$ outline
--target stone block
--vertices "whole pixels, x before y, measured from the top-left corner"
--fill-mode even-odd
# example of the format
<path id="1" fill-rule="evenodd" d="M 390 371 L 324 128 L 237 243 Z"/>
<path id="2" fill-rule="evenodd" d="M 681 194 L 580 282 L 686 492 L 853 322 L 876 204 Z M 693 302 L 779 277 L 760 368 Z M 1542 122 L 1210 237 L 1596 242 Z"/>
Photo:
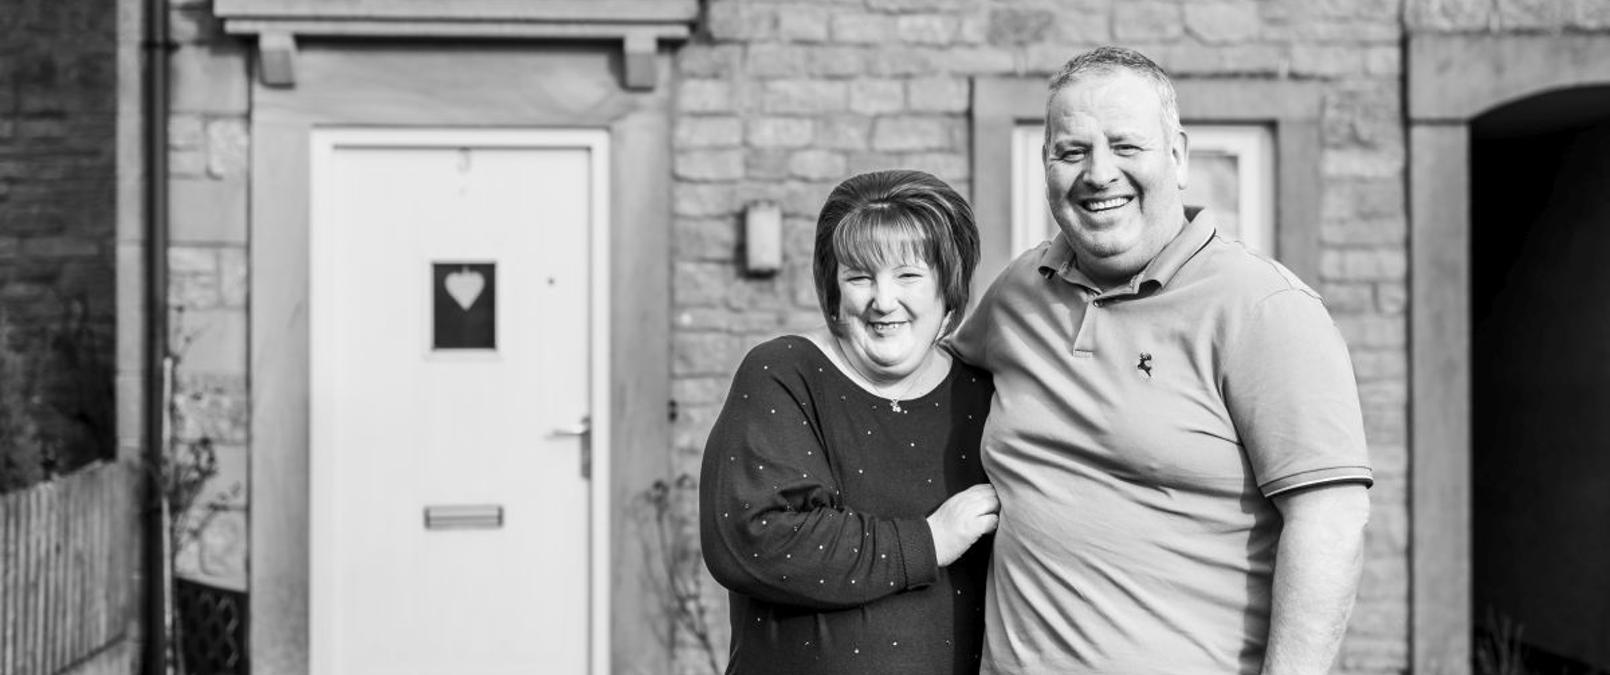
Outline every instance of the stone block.
<path id="1" fill-rule="evenodd" d="M 169 37 L 173 42 L 181 44 L 202 45 L 227 40 L 222 29 L 222 22 L 213 16 L 212 12 L 196 7 L 182 7 L 169 11 Z"/>
<path id="2" fill-rule="evenodd" d="M 825 42 L 829 36 L 829 13 L 825 8 L 810 6 L 797 6 L 791 5 L 777 8 L 777 37 L 782 40 L 794 42 Z"/>
<path id="3" fill-rule="evenodd" d="M 795 218 L 814 219 L 819 215 L 822 204 L 837 182 L 849 174 L 833 177 L 833 180 L 818 182 L 790 182 L 785 188 L 781 201 L 785 218 Z M 791 251 L 785 250 L 785 260 L 789 259 Z M 741 305 L 749 308 L 755 305 Z M 789 221 L 785 219 L 785 229 Z"/>
<path id="4" fill-rule="evenodd" d="M 972 13 L 958 17 L 958 23 L 957 32 L 953 44 L 964 45 L 978 45 L 986 42 L 989 28 L 989 18 L 980 10 L 976 10 Z"/>
<path id="5" fill-rule="evenodd" d="M 169 117 L 168 125 L 168 145 L 170 149 L 198 149 L 204 147 L 205 139 L 205 134 L 204 130 L 205 118 L 199 115 L 191 114 L 174 114 Z"/>
<path id="6" fill-rule="evenodd" d="M 755 44 L 748 46 L 745 61 L 745 74 L 751 77 L 763 79 L 790 77 L 799 77 L 806 74 L 808 61 L 806 50 L 796 45 Z"/>
<path id="7" fill-rule="evenodd" d="M 871 152 L 852 152 L 847 157 L 847 165 L 848 173 L 852 175 L 874 171 L 890 169 L 904 168 L 905 164 L 901 156 L 893 153 Z"/>
<path id="8" fill-rule="evenodd" d="M 168 161 L 168 172 L 170 177 L 203 178 L 208 177 L 208 158 L 206 152 L 202 149 L 173 150 L 169 152 Z"/>
<path id="9" fill-rule="evenodd" d="M 951 50 L 936 50 L 914 47 L 890 47 L 876 50 L 869 56 L 867 72 L 871 75 L 882 77 L 906 77 L 933 74 L 939 70 L 938 65 Z"/>
<path id="10" fill-rule="evenodd" d="M 1323 154 L 1322 173 L 1329 177 L 1366 178 L 1395 178 L 1402 175 L 1406 165 L 1404 148 L 1400 145 L 1384 145 L 1373 148 L 1351 147 L 1326 149 Z"/>
<path id="11" fill-rule="evenodd" d="M 847 110 L 847 97 L 848 87 L 845 82 L 814 80 L 775 80 L 764 83 L 762 91 L 762 105 L 765 112 L 815 114 Z"/>
<path id="12" fill-rule="evenodd" d="M 218 179 L 173 178 L 169 180 L 170 200 L 170 235 L 175 244 L 200 243 L 246 243 L 247 207 L 247 187 L 244 175 Z"/>
<path id="13" fill-rule="evenodd" d="M 1170 2 L 1157 2 L 1143 0 L 1115 4 L 1113 10 L 1112 27 L 1115 39 L 1125 43 L 1148 42 L 1164 42 L 1176 40 L 1184 35 L 1180 4 Z"/>
<path id="14" fill-rule="evenodd" d="M 1391 282 L 1381 282 L 1376 285 L 1376 302 L 1379 312 L 1386 316 L 1397 316 L 1405 313 L 1409 301 L 1406 281 L 1393 281 Z"/>
<path id="15" fill-rule="evenodd" d="M 777 20 L 773 8 L 740 0 L 720 0 L 706 4 L 706 26 L 711 37 L 718 41 L 751 42 L 766 40 L 775 36 Z"/>
<path id="16" fill-rule="evenodd" d="M 719 306 L 727 299 L 729 287 L 741 282 L 733 264 L 724 262 L 702 262 L 678 261 L 673 264 L 673 304 L 680 308 Z"/>
<path id="17" fill-rule="evenodd" d="M 218 274 L 219 300 L 223 307 L 243 308 L 247 306 L 249 291 L 249 258 L 247 249 L 242 246 L 226 246 L 218 248 Z"/>
<path id="18" fill-rule="evenodd" d="M 205 127 L 207 142 L 206 146 L 208 174 L 213 177 L 220 178 L 247 174 L 249 163 L 249 132 L 245 118 L 216 118 L 208 121 Z"/>
<path id="19" fill-rule="evenodd" d="M 1365 71 L 1365 52 L 1358 47 L 1347 45 L 1327 45 L 1297 44 L 1290 47 L 1290 71 L 1292 75 L 1303 77 L 1336 78 L 1360 74 Z"/>
<path id="20" fill-rule="evenodd" d="M 694 42 L 686 45 L 676 52 L 676 66 L 682 75 L 689 78 L 727 79 L 741 71 L 744 49 L 743 45 L 731 44 L 711 44 Z"/>
<path id="21" fill-rule="evenodd" d="M 180 113 L 210 113 L 226 115 L 244 115 L 249 113 L 249 74 L 246 43 L 213 45 L 207 47 L 182 46 L 170 55 L 170 68 L 172 84 L 171 99 L 173 111 Z"/>
<path id="22" fill-rule="evenodd" d="M 1388 179 L 1328 180 L 1321 201 L 1322 222 L 1346 220 L 1370 220 L 1401 219 L 1407 211 L 1402 180 Z"/>
<path id="23" fill-rule="evenodd" d="M 1043 42 L 1056 22 L 1057 16 L 1047 9 L 1037 8 L 998 7 L 990 10 L 986 38 L 988 43 L 998 45 L 1020 45 Z"/>
<path id="24" fill-rule="evenodd" d="M 684 261 L 731 262 L 738 256 L 739 224 L 735 219 L 730 218 L 678 218 L 674 227 L 672 241 L 674 259 Z"/>
<path id="25" fill-rule="evenodd" d="M 967 153 L 949 152 L 921 152 L 904 155 L 899 161 L 907 168 L 927 172 L 949 183 L 955 184 L 969 180 L 971 175 L 971 167 Z"/>
<path id="26" fill-rule="evenodd" d="M 674 448 L 692 453 L 702 452 L 709 434 L 720 411 L 720 407 L 713 404 L 689 405 L 679 411 L 678 419 L 672 424 L 672 443 Z M 730 370 L 726 375 L 730 381 L 731 371 Z M 734 363 L 741 362 L 741 355 Z M 728 338 L 735 342 L 735 338 Z"/>
<path id="27" fill-rule="evenodd" d="M 1243 43 L 1256 38 L 1261 27 L 1261 20 L 1258 3 L 1247 0 L 1233 0 L 1229 2 L 1193 2 L 1184 4 L 1184 23 L 1189 33 L 1201 41 L 1211 44 L 1230 44 Z"/>
<path id="28" fill-rule="evenodd" d="M 947 45 L 954 42 L 959 22 L 955 17 L 941 14 L 922 14 L 897 16 L 895 36 L 902 42 L 931 45 Z"/>
<path id="29" fill-rule="evenodd" d="M 247 366 L 247 345 L 248 325 L 246 313 L 242 308 L 189 309 L 176 313 L 170 324 L 170 342 L 186 373 L 228 375 L 245 374 Z"/>
<path id="30" fill-rule="evenodd" d="M 864 150 L 868 148 L 872 121 L 869 117 L 858 115 L 834 115 L 818 118 L 814 144 L 825 149 L 850 150 Z"/>
<path id="31" fill-rule="evenodd" d="M 1495 0 L 1494 4 L 1498 12 L 1501 30 L 1514 31 L 1557 30 L 1566 25 L 1574 13 L 1572 2 L 1559 0 Z"/>
<path id="32" fill-rule="evenodd" d="M 1366 407 L 1394 405 L 1401 406 L 1406 405 L 1408 394 L 1407 382 L 1403 380 L 1384 380 L 1359 383 L 1359 394 L 1361 404 Z"/>
<path id="33" fill-rule="evenodd" d="M 735 149 L 688 150 L 675 154 L 673 173 L 679 179 L 694 181 L 728 181 L 740 179 L 744 176 L 743 150 Z"/>
<path id="34" fill-rule="evenodd" d="M 1371 283 L 1351 282 L 1328 282 L 1320 285 L 1318 289 L 1322 297 L 1327 310 L 1334 314 L 1362 314 L 1374 309 L 1374 287 Z"/>
<path id="35" fill-rule="evenodd" d="M 1578 0 L 1572 3 L 1574 8 L 1568 23 L 1569 27 L 1580 30 L 1598 31 L 1610 28 L 1610 4 L 1599 0 Z"/>
<path id="36" fill-rule="evenodd" d="M 217 250 L 212 247 L 190 246 L 174 246 L 168 250 L 169 282 L 167 296 L 170 306 L 187 309 L 213 308 L 220 304 Z"/>
<path id="37" fill-rule="evenodd" d="M 867 4 L 871 9 L 896 13 L 933 12 L 953 12 L 972 8 L 975 4 L 974 0 L 867 0 Z"/>
<path id="38" fill-rule="evenodd" d="M 1364 407 L 1364 416 L 1366 436 L 1371 444 L 1403 445 L 1407 443 L 1407 419 L 1404 406 L 1396 404 L 1378 404 Z M 1401 370 L 1393 377 L 1372 379 L 1367 381 L 1371 386 L 1389 380 L 1402 381 L 1406 380 L 1406 358 L 1397 363 L 1380 364 L 1389 367 L 1403 366 Z"/>
<path id="39" fill-rule="evenodd" d="M 1379 245 L 1402 244 L 1407 240 L 1407 227 L 1405 218 L 1401 214 L 1391 217 L 1383 217 L 1364 220 L 1353 219 L 1342 221 L 1330 221 L 1323 224 L 1321 230 L 1322 241 L 1329 244 L 1352 245 Z"/>
<path id="40" fill-rule="evenodd" d="M 715 113 L 734 111 L 734 94 L 732 84 L 722 80 L 690 79 L 682 82 L 676 89 L 676 102 L 678 110 L 682 112 L 708 112 Z"/>
<path id="41" fill-rule="evenodd" d="M 702 117 L 680 116 L 676 119 L 673 135 L 674 146 L 678 148 L 703 148 L 736 147 L 743 143 L 743 128 L 740 119 L 736 117 Z"/>
<path id="42" fill-rule="evenodd" d="M 694 333 L 675 331 L 672 338 L 672 374 L 677 377 L 697 376 L 730 377 L 741 360 L 743 353 L 739 339 L 735 336 L 724 332 Z M 683 419 L 679 419 L 676 425 L 680 426 L 693 418 L 698 407 L 690 406 L 688 410 L 681 411 Z"/>
<path id="43" fill-rule="evenodd" d="M 874 149 L 882 151 L 903 151 L 948 150 L 958 147 L 959 133 L 958 125 L 948 117 L 892 116 L 879 118 L 874 123 L 872 143 Z"/>
<path id="44" fill-rule="evenodd" d="M 1401 349 L 1407 346 L 1407 327 L 1403 317 L 1351 316 L 1335 316 L 1334 320 L 1350 350 L 1377 349 Z"/>
<path id="45" fill-rule="evenodd" d="M 212 439 L 216 443 L 246 444 L 249 436 L 250 417 L 244 374 L 223 375 L 192 372 L 182 360 L 178 366 L 173 400 L 175 437 L 184 440 Z"/>
<path id="46" fill-rule="evenodd" d="M 685 377 L 674 379 L 671 383 L 671 396 L 680 406 L 718 406 L 722 404 L 730 385 L 729 378 L 713 377 Z"/>
<path id="47" fill-rule="evenodd" d="M 213 477 L 205 482 L 198 499 L 198 503 L 206 503 L 228 508 L 245 508 L 249 502 L 249 458 L 246 446 L 235 444 L 213 444 L 213 450 L 215 455 L 217 472 Z"/>
<path id="48" fill-rule="evenodd" d="M 1404 249 L 1392 247 L 1327 249 L 1321 253 L 1321 276 L 1327 280 L 1348 281 L 1390 281 L 1406 279 L 1407 257 Z"/>
<path id="49" fill-rule="evenodd" d="M 244 592 L 247 587 L 246 565 L 248 542 L 248 533 L 245 514 L 242 510 L 231 509 L 216 512 L 198 538 L 199 550 L 198 570 L 202 581 L 218 586 Z"/>
<path id="50" fill-rule="evenodd" d="M 1402 75 L 1403 50 L 1395 45 L 1386 45 L 1384 46 L 1374 46 L 1366 48 L 1364 60 L 1365 64 L 1365 73 L 1371 76 L 1396 78 Z"/>
<path id="51" fill-rule="evenodd" d="M 673 214 L 680 216 L 690 216 L 701 217 L 730 215 L 738 211 L 738 199 L 737 188 L 731 184 L 698 184 L 678 183 L 673 186 Z"/>
<path id="52" fill-rule="evenodd" d="M 1020 74 L 1021 70 L 1018 66 L 1017 48 L 987 46 L 983 47 L 962 47 L 943 50 L 935 55 L 935 70 L 957 76 Z"/>
<path id="53" fill-rule="evenodd" d="M 724 307 L 691 307 L 677 312 L 674 324 L 679 329 L 690 332 L 713 331 L 726 331 L 735 334 L 747 334 L 760 333 L 777 334 L 779 324 L 777 315 L 763 312 L 736 312 Z"/>
<path id="54" fill-rule="evenodd" d="M 789 169 L 793 176 L 807 180 L 836 180 L 844 178 L 847 165 L 843 153 L 824 150 L 802 150 L 794 153 L 789 163 Z"/>
<path id="55" fill-rule="evenodd" d="M 746 138 L 748 145 L 759 148 L 788 148 L 803 147 L 812 143 L 813 139 L 814 125 L 811 119 L 802 117 L 759 117 L 748 120 Z"/>
<path id="56" fill-rule="evenodd" d="M 1357 349 L 1352 351 L 1351 356 L 1356 376 L 1360 381 L 1402 378 L 1407 376 L 1407 354 L 1401 350 L 1391 349 Z M 1370 438 L 1377 438 L 1372 434 Z"/>
<path id="57" fill-rule="evenodd" d="M 806 73 L 813 76 L 830 77 L 851 77 L 863 74 L 867 71 L 867 64 L 869 56 L 868 48 L 857 46 L 821 46 L 810 48 L 804 57 Z"/>
<path id="58" fill-rule="evenodd" d="M 930 77 L 913 79 L 906 82 L 906 99 L 908 108 L 916 112 L 959 113 L 969 111 L 971 90 L 969 81 L 961 78 Z"/>
<path id="59" fill-rule="evenodd" d="M 748 148 L 746 152 L 745 162 L 746 168 L 746 177 L 752 180 L 776 181 L 788 178 L 790 174 L 789 165 L 791 150 L 787 148 Z"/>
<path id="60" fill-rule="evenodd" d="M 886 43 L 895 32 L 895 18 L 886 15 L 862 13 L 846 13 L 834 13 L 830 20 L 830 34 L 833 41 L 841 43 L 849 43 L 879 45 Z"/>
<path id="61" fill-rule="evenodd" d="M 876 115 L 901 111 L 906 107 L 904 83 L 898 80 L 886 79 L 863 79 L 849 82 L 849 107 L 851 111 L 865 115 Z"/>

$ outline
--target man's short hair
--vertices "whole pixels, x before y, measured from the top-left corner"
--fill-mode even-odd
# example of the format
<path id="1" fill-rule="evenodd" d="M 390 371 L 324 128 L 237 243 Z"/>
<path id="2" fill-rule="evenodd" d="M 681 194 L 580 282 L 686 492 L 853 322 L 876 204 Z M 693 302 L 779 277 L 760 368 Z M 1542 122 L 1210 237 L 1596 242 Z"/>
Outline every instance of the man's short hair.
<path id="1" fill-rule="evenodd" d="M 1113 46 L 1102 46 L 1078 55 L 1069 60 L 1049 82 L 1048 103 L 1062 89 L 1079 77 L 1092 74 L 1107 74 L 1121 70 L 1127 71 L 1153 82 L 1163 109 L 1165 129 L 1169 134 L 1171 143 L 1174 132 L 1182 130 L 1175 91 L 1169 75 L 1156 63 L 1139 52 L 1131 49 Z"/>
<path id="2" fill-rule="evenodd" d="M 840 336 L 838 270 L 841 263 L 862 269 L 873 269 L 892 262 L 922 260 L 932 269 L 951 320 L 941 331 L 946 334 L 960 324 L 968 306 L 972 274 L 980 258 L 979 238 L 970 204 L 946 183 L 928 173 L 911 170 L 890 170 L 859 174 L 843 181 L 832 191 L 821 209 L 816 230 L 813 271 L 819 304 L 832 334 Z"/>

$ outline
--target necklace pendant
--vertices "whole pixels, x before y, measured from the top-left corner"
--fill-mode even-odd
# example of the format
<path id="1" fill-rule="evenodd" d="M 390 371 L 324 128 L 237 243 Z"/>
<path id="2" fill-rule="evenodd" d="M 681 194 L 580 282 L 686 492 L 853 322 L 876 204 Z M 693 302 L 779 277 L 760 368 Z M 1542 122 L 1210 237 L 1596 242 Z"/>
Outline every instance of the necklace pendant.
<path id="1" fill-rule="evenodd" d="M 900 405 L 899 401 L 895 399 L 890 399 L 890 407 L 893 412 L 899 413 L 903 413 L 904 411 Z"/>

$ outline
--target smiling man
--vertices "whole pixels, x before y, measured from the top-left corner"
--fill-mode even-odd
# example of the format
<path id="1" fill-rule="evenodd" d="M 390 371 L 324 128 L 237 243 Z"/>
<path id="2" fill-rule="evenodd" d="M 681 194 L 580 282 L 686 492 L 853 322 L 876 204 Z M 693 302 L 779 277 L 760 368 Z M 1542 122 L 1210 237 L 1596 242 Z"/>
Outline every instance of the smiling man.
<path id="1" fill-rule="evenodd" d="M 1002 504 L 986 609 L 985 673 L 1322 673 L 1328 670 L 1345 629 L 1360 573 L 1370 474 L 1356 388 L 1345 345 L 1318 296 L 1281 266 L 1216 233 L 1209 213 L 1181 203 L 1187 174 L 1187 136 L 1180 124 L 1172 84 L 1159 66 L 1135 51 L 1106 47 L 1075 57 L 1051 80 L 1044 154 L 1048 203 L 1061 235 L 1018 257 L 994 283 L 951 345 L 962 358 L 992 371 L 997 389 L 983 436 L 984 463 Z"/>

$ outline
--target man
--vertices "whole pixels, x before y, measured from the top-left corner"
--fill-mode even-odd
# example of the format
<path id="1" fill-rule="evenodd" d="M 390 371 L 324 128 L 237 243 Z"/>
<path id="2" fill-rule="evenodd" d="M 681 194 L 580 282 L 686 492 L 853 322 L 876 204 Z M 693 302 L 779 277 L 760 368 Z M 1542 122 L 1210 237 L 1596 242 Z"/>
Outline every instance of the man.
<path id="1" fill-rule="evenodd" d="M 1073 58 L 1051 82 L 1044 153 L 1048 203 L 1062 234 L 1019 257 L 1001 274 L 953 342 L 960 356 L 993 372 L 997 389 L 984 433 L 983 455 L 1001 504 L 986 614 L 985 673 L 1322 673 L 1328 671 L 1346 626 L 1359 576 L 1371 480 L 1356 389 L 1345 346 L 1317 295 L 1279 265 L 1217 235 L 1207 213 L 1182 206 L 1188 151 L 1168 76 L 1154 63 L 1130 49 L 1102 48 Z"/>

